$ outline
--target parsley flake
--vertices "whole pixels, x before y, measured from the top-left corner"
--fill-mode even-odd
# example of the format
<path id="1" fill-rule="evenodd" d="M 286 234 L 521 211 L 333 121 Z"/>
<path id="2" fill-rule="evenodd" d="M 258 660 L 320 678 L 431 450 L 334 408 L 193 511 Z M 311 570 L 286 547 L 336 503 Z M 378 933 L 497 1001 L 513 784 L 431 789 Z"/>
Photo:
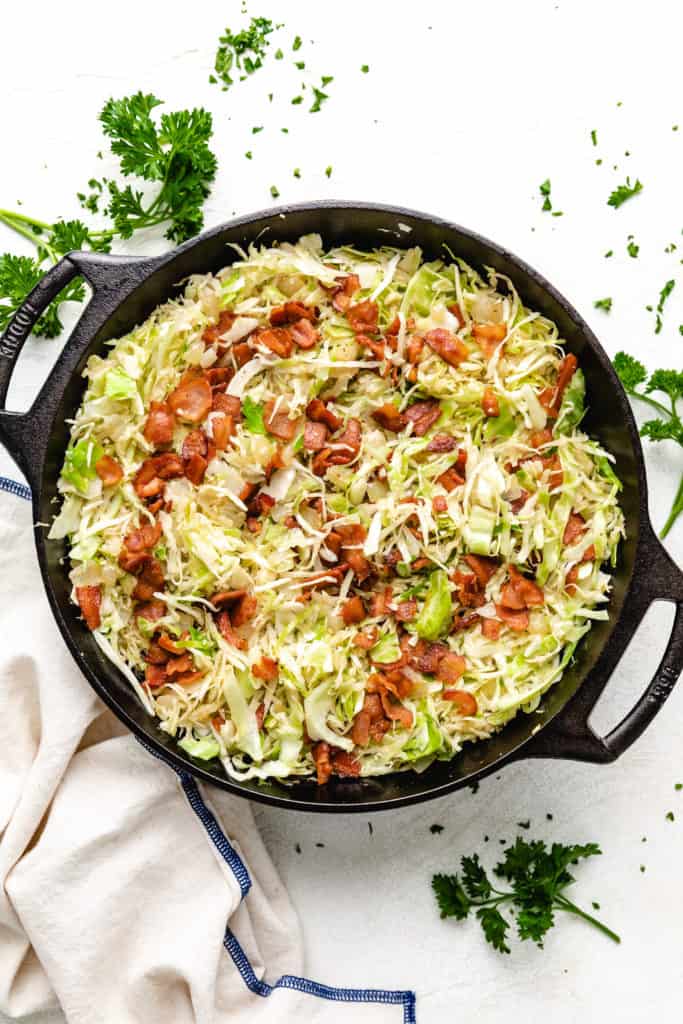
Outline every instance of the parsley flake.
<path id="1" fill-rule="evenodd" d="M 627 242 L 627 251 L 630 257 L 637 258 L 639 251 L 639 246 L 635 243 L 633 235 L 629 235 Z"/>
<path id="2" fill-rule="evenodd" d="M 294 97 L 291 101 L 292 105 L 297 105 L 302 103 L 303 101 L 303 96 L 299 95 Z"/>
<path id="3" fill-rule="evenodd" d="M 609 313 L 612 307 L 612 297 L 608 297 L 600 299 L 594 301 L 594 308 L 603 310 L 604 312 Z"/>
<path id="4" fill-rule="evenodd" d="M 280 197 L 280 193 L 278 189 L 275 185 L 271 185 L 270 189 L 270 193 L 273 199 Z"/>
<path id="5" fill-rule="evenodd" d="M 638 178 L 632 186 L 628 176 L 625 183 L 617 187 L 610 195 L 606 204 L 616 209 L 620 207 L 626 201 L 642 191 L 643 186 Z"/>
<path id="6" fill-rule="evenodd" d="M 597 131 L 593 129 L 590 133 L 590 135 L 592 142 L 593 146 L 597 146 Z"/>
<path id="7" fill-rule="evenodd" d="M 369 71 L 369 65 L 367 64 L 363 64 L 360 69 L 362 73 L 367 74 Z"/>
<path id="8" fill-rule="evenodd" d="M 222 91 L 226 91 L 235 83 L 231 76 L 235 68 L 244 73 L 240 75 L 240 81 L 262 67 L 266 49 L 269 44 L 268 35 L 273 32 L 273 25 L 270 20 L 262 17 L 253 17 L 248 28 L 234 34 L 228 27 L 219 38 L 219 46 L 216 52 L 214 63 L 215 74 L 210 77 L 212 84 L 222 83 Z"/>
<path id="9" fill-rule="evenodd" d="M 328 179 L 331 177 L 333 169 L 332 165 L 328 165 L 325 170 L 325 174 Z"/>
<path id="10" fill-rule="evenodd" d="M 294 39 L 292 46 L 293 51 L 297 51 L 301 48 L 302 42 L 301 37 L 297 35 Z"/>

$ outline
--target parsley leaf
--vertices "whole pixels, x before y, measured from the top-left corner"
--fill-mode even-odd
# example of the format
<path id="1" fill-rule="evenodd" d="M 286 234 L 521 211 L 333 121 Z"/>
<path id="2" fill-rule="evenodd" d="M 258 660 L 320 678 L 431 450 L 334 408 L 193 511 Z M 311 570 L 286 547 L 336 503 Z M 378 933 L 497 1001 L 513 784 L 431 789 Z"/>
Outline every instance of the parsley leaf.
<path id="1" fill-rule="evenodd" d="M 302 44 L 302 40 L 300 36 L 296 35 L 293 42 L 292 46 L 292 50 L 295 52 L 299 50 Z"/>
<path id="2" fill-rule="evenodd" d="M 620 207 L 622 204 L 642 190 L 643 186 L 638 178 L 632 186 L 628 176 L 625 183 L 617 187 L 610 195 L 606 204 L 616 209 Z"/>
<path id="3" fill-rule="evenodd" d="M 613 361 L 614 367 L 627 393 L 631 396 L 650 405 L 658 414 L 657 418 L 646 421 L 640 429 L 641 435 L 654 442 L 665 440 L 671 440 L 683 446 L 683 423 L 676 404 L 683 398 L 683 371 L 660 369 L 654 371 L 649 378 L 645 366 L 633 357 L 623 352 L 618 352 Z M 664 538 L 669 532 L 677 518 L 683 511 L 683 475 L 682 477 L 668 517 L 660 533 L 660 537 Z M 652 392 L 658 392 L 668 398 L 668 405 L 652 397 Z M 663 290 L 664 299 L 660 296 L 662 305 L 666 297 Z M 645 389 L 640 388 L 645 383 Z"/>
<path id="4" fill-rule="evenodd" d="M 664 305 L 675 286 L 675 280 L 669 279 L 661 290 L 656 310 L 656 314 L 655 333 L 660 333 L 662 328 L 663 323 L 662 316 Z"/>
<path id="5" fill-rule="evenodd" d="M 474 909 L 487 942 L 497 951 L 510 954 L 510 948 L 507 941 L 510 923 L 500 910 L 507 903 L 515 912 L 518 936 L 522 941 L 531 940 L 542 948 L 545 935 L 556 922 L 557 911 L 564 911 L 580 917 L 618 943 L 621 939 L 605 925 L 570 901 L 563 891 L 575 881 L 568 868 L 581 860 L 601 854 L 599 847 L 595 843 L 568 845 L 555 843 L 549 849 L 543 841 L 527 841 L 519 836 L 512 845 L 508 845 L 501 860 L 494 869 L 495 875 L 509 883 L 511 889 L 503 891 L 492 884 L 477 855 L 461 858 L 461 876 L 438 874 L 433 877 L 432 886 L 442 918 L 452 917 L 464 921 Z"/>
<path id="6" fill-rule="evenodd" d="M 612 305 L 612 297 L 608 297 L 600 299 L 594 301 L 594 308 L 603 310 L 608 313 L 611 311 Z"/>
<path id="7" fill-rule="evenodd" d="M 627 252 L 631 258 L 637 258 L 639 251 L 640 246 L 635 243 L 633 235 L 629 235 L 627 243 Z"/>
<path id="8" fill-rule="evenodd" d="M 597 146 L 597 131 L 595 130 L 591 130 L 590 135 L 592 142 L 593 146 Z"/>
<path id="9" fill-rule="evenodd" d="M 330 97 L 326 93 L 313 86 L 314 100 L 309 112 L 316 112 L 320 111 L 322 103 L 324 103 Z"/>
<path id="10" fill-rule="evenodd" d="M 237 33 L 232 33 L 228 27 L 219 38 L 219 46 L 216 52 L 214 64 L 215 76 L 211 76 L 210 81 L 214 84 L 221 81 L 223 91 L 227 91 L 234 82 L 231 73 L 236 68 L 243 72 L 242 79 L 262 67 L 266 49 L 269 44 L 268 35 L 274 31 L 271 20 L 261 17 L 252 17 L 249 27 Z M 279 60 L 282 55 L 279 49 L 275 56 Z"/>
<path id="11" fill-rule="evenodd" d="M 43 277 L 44 270 L 38 261 L 28 256 L 5 253 L 0 256 L 0 332 L 4 331 L 19 307 L 27 296 Z M 59 315 L 59 306 L 66 301 L 82 301 L 85 296 L 84 284 L 80 279 L 75 279 L 52 301 L 38 321 L 33 333 L 46 338 L 56 338 L 64 328 Z"/>
<path id="12" fill-rule="evenodd" d="M 255 402 L 247 395 L 242 400 L 241 412 L 245 428 L 252 433 L 265 435 L 267 433 L 264 422 L 264 409 L 263 405 Z"/>

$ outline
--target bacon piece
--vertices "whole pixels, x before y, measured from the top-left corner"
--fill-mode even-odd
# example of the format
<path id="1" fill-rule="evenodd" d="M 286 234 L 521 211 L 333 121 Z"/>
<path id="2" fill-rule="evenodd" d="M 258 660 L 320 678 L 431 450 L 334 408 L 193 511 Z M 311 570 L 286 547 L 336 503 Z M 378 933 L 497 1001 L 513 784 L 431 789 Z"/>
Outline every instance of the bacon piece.
<path id="1" fill-rule="evenodd" d="M 505 324 L 494 324 L 474 323 L 472 327 L 472 334 L 479 344 L 482 351 L 487 359 L 491 358 L 499 344 L 504 340 L 507 334 L 507 328 Z"/>
<path id="2" fill-rule="evenodd" d="M 411 621 L 417 616 L 417 603 L 414 598 L 398 603 L 394 613 L 396 620 L 400 622 Z"/>
<path id="3" fill-rule="evenodd" d="M 124 539 L 124 546 L 130 553 L 145 552 L 151 550 L 157 543 L 160 538 L 162 531 L 161 523 L 157 520 L 152 523 L 145 522 L 142 526 L 126 535 Z"/>
<path id="4" fill-rule="evenodd" d="M 275 504 L 275 500 L 271 495 L 261 492 L 253 498 L 248 507 L 248 515 L 257 518 L 268 514 Z"/>
<path id="5" fill-rule="evenodd" d="M 559 414 L 564 393 L 578 367 L 578 361 L 575 355 L 570 353 L 563 358 L 558 369 L 558 376 L 555 388 L 546 388 L 539 397 L 541 404 L 545 406 L 552 417 L 556 418 Z"/>
<path id="6" fill-rule="evenodd" d="M 163 491 L 164 480 L 182 476 L 185 472 L 182 460 L 177 454 L 168 452 L 157 455 L 144 460 L 136 474 L 133 483 L 134 488 L 139 497 L 143 498 L 154 497 Z"/>
<path id="7" fill-rule="evenodd" d="M 223 610 L 216 615 L 215 619 L 217 627 L 223 638 L 231 645 L 240 650 L 246 649 L 246 641 L 235 633 L 231 621 L 229 611 Z"/>
<path id="8" fill-rule="evenodd" d="M 449 686 L 457 682 L 465 672 L 466 664 L 464 657 L 449 651 L 439 661 L 436 672 L 437 679 L 446 685 Z"/>
<path id="9" fill-rule="evenodd" d="M 431 453 L 439 453 L 452 451 L 458 448 L 458 442 L 454 436 L 442 433 L 438 433 L 429 440 L 425 450 Z"/>
<path id="10" fill-rule="evenodd" d="M 348 562 L 313 574 L 307 577 L 301 582 L 312 591 L 327 586 L 338 585 L 344 575 L 349 568 Z"/>
<path id="11" fill-rule="evenodd" d="M 204 374 L 196 371 L 187 371 L 176 388 L 168 397 L 168 403 L 172 410 L 179 419 L 192 423 L 200 423 L 212 408 L 212 394 L 211 387 L 207 378 Z"/>
<path id="12" fill-rule="evenodd" d="M 276 400 L 272 399 L 266 403 L 264 411 L 264 424 L 269 433 L 278 438 L 285 441 L 291 441 L 297 432 L 299 421 L 298 419 L 293 420 L 289 418 L 288 412 L 288 408 L 284 403 L 280 403 L 277 413 L 275 410 L 275 404 Z"/>
<path id="13" fill-rule="evenodd" d="M 377 332 L 378 326 L 378 307 L 376 302 L 369 300 L 364 301 L 349 307 L 346 312 L 346 316 L 349 324 L 354 332 L 373 334 Z"/>
<path id="14" fill-rule="evenodd" d="M 527 609 L 517 610 L 513 610 L 506 607 L 502 604 L 496 604 L 495 607 L 498 618 L 510 628 L 516 631 L 521 632 L 527 630 L 529 625 L 529 613 Z"/>
<path id="15" fill-rule="evenodd" d="M 312 348 L 318 343 L 320 336 L 319 331 L 313 328 L 309 320 L 303 318 L 292 324 L 289 329 L 292 340 L 297 347 L 303 350 L 307 350 Z"/>
<path id="16" fill-rule="evenodd" d="M 529 497 L 529 492 L 523 489 L 522 490 L 520 496 L 510 501 L 510 505 L 511 511 L 515 514 L 519 513 L 526 503 Z"/>
<path id="17" fill-rule="evenodd" d="M 289 301 L 272 309 L 270 315 L 270 323 L 277 327 L 293 323 L 303 319 L 309 322 L 314 322 L 317 318 L 319 314 L 319 310 L 315 307 L 310 307 L 298 301 Z"/>
<path id="18" fill-rule="evenodd" d="M 206 376 L 212 389 L 213 394 L 222 394 L 234 375 L 233 367 L 223 366 L 208 368 L 205 372 Z"/>
<path id="19" fill-rule="evenodd" d="M 263 723 L 265 716 L 265 712 L 266 710 L 264 702 L 261 702 L 257 708 L 255 712 L 255 717 L 257 725 L 257 729 L 261 731 L 263 727 Z"/>
<path id="20" fill-rule="evenodd" d="M 353 640 L 353 644 L 363 650 L 368 650 L 376 645 L 379 635 L 379 630 L 375 627 L 371 627 L 356 634 Z"/>
<path id="21" fill-rule="evenodd" d="M 406 356 L 410 364 L 417 365 L 420 361 L 421 356 L 424 346 L 424 339 L 418 335 L 413 335 L 408 341 L 406 347 Z"/>
<path id="22" fill-rule="evenodd" d="M 314 422 L 307 420 L 304 429 L 304 437 L 303 441 L 304 449 L 308 451 L 319 451 L 325 447 L 328 434 L 328 428 L 324 423 Z"/>
<path id="23" fill-rule="evenodd" d="M 193 670 L 194 666 L 192 658 L 189 653 L 185 652 L 180 656 L 170 659 L 166 667 L 168 677 L 182 675 Z"/>
<path id="24" fill-rule="evenodd" d="M 436 483 L 440 484 L 450 493 L 457 487 L 462 485 L 466 482 L 457 470 L 455 466 L 452 466 L 439 476 L 436 479 Z"/>
<path id="25" fill-rule="evenodd" d="M 457 302 L 451 304 L 447 306 L 448 311 L 458 319 L 459 329 L 461 329 L 465 324 L 465 319 L 460 308 L 459 304 Z"/>
<path id="26" fill-rule="evenodd" d="M 341 609 L 341 615 L 345 625 L 350 625 L 362 622 L 366 617 L 366 612 L 361 597 L 356 595 L 346 600 Z"/>
<path id="27" fill-rule="evenodd" d="M 367 558 L 363 555 L 362 548 L 367 535 L 366 529 L 360 524 L 335 525 L 335 531 L 342 537 L 342 546 L 340 550 L 340 554 L 346 562 L 347 568 L 351 568 L 361 583 L 371 574 L 371 566 Z"/>
<path id="28" fill-rule="evenodd" d="M 141 572 L 149 556 L 146 551 L 132 552 L 128 551 L 124 545 L 118 557 L 118 565 L 125 571 L 131 574 L 136 575 Z"/>
<path id="29" fill-rule="evenodd" d="M 135 616 L 140 617 L 152 622 L 156 621 L 164 616 L 166 612 L 166 608 L 164 602 L 158 599 L 154 599 L 138 605 L 135 610 Z"/>
<path id="30" fill-rule="evenodd" d="M 157 689 L 165 685 L 167 681 L 167 675 L 165 665 L 161 665 L 152 663 L 148 663 L 145 670 L 145 682 L 150 689 Z"/>
<path id="31" fill-rule="evenodd" d="M 427 432 L 441 416 L 441 407 L 438 401 L 429 400 L 416 402 L 407 408 L 403 414 L 406 419 L 413 424 L 413 436 L 424 436 Z"/>
<path id="32" fill-rule="evenodd" d="M 352 297 L 360 288 L 360 281 L 358 275 L 353 274 L 335 279 L 340 283 L 334 290 L 332 296 L 332 304 L 334 309 L 340 313 L 344 313 L 348 310 Z"/>
<path id="33" fill-rule="evenodd" d="M 293 350 L 293 342 L 291 334 L 287 328 L 281 327 L 276 327 L 272 328 L 260 328 L 256 330 L 252 336 L 253 343 L 263 345 L 271 351 L 282 358 L 289 358 Z"/>
<path id="34" fill-rule="evenodd" d="M 451 577 L 454 583 L 455 581 L 458 599 L 461 605 L 465 607 L 481 607 L 485 602 L 485 598 L 476 575 L 457 571 Z"/>
<path id="35" fill-rule="evenodd" d="M 487 417 L 498 417 L 500 414 L 500 408 L 498 399 L 495 393 L 491 387 L 486 387 L 483 393 L 482 400 L 482 409 Z"/>
<path id="36" fill-rule="evenodd" d="M 563 545 L 572 545 L 585 532 L 587 525 L 585 521 L 581 515 L 577 513 L 571 513 L 566 525 L 563 536 Z"/>
<path id="37" fill-rule="evenodd" d="M 162 588 L 164 583 L 164 572 L 163 567 L 159 560 L 151 556 L 148 556 L 137 583 L 131 595 L 134 601 L 148 602 L 154 598 L 154 594 Z"/>
<path id="38" fill-rule="evenodd" d="M 360 450 L 362 437 L 362 430 L 360 420 L 351 417 L 347 422 L 343 433 L 332 441 L 334 448 L 329 449 L 330 453 L 327 459 L 327 465 L 344 465 L 353 461 L 358 455 Z"/>
<path id="39" fill-rule="evenodd" d="M 216 324 L 208 326 L 204 331 L 202 335 L 202 339 L 206 345 L 214 344 L 220 340 L 222 335 L 226 333 L 230 329 L 236 318 L 235 314 L 228 310 L 222 310 Z"/>
<path id="40" fill-rule="evenodd" d="M 244 365 L 252 359 L 254 354 L 253 350 L 249 342 L 240 342 L 233 345 L 231 351 L 231 356 L 234 360 L 237 366 L 240 367 Z"/>
<path id="41" fill-rule="evenodd" d="M 458 337 L 446 329 L 438 328 L 428 332 L 425 336 L 425 342 L 434 352 L 450 365 L 456 367 L 467 358 L 469 351 L 466 344 Z"/>
<path id="42" fill-rule="evenodd" d="M 532 431 L 530 434 L 529 441 L 530 446 L 537 449 L 553 441 L 553 436 L 552 431 L 547 428 L 542 428 L 544 429 Z"/>
<path id="43" fill-rule="evenodd" d="M 360 774 L 360 763 L 351 753 L 341 750 L 334 750 L 332 756 L 332 766 L 334 774 L 345 777 L 358 777 Z"/>
<path id="44" fill-rule="evenodd" d="M 110 456 L 104 454 L 95 464 L 95 471 L 102 481 L 104 486 L 110 487 L 118 484 L 123 477 L 123 470 L 119 462 Z"/>
<path id="45" fill-rule="evenodd" d="M 332 765 L 330 757 L 330 745 L 324 741 L 320 741 L 314 744 L 311 751 L 316 770 L 317 781 L 318 785 L 324 785 L 328 782 L 332 772 Z"/>
<path id="46" fill-rule="evenodd" d="M 262 656 L 259 661 L 251 666 L 251 674 L 256 678 L 268 682 L 272 682 L 277 678 L 279 669 L 278 662 L 270 657 Z"/>
<path id="47" fill-rule="evenodd" d="M 306 414 L 309 419 L 317 423 L 324 423 L 332 433 L 342 426 L 343 420 L 334 413 L 323 401 L 318 398 L 314 398 L 309 403 L 306 409 Z"/>
<path id="48" fill-rule="evenodd" d="M 196 429 L 189 432 L 183 441 L 181 452 L 183 459 L 188 460 L 195 455 L 199 455 L 206 459 L 208 447 L 208 441 L 206 435 L 200 429 Z"/>
<path id="49" fill-rule="evenodd" d="M 385 715 L 389 720 L 398 722 L 407 729 L 411 728 L 413 721 L 413 716 L 411 711 L 403 705 L 400 701 L 396 701 L 392 694 L 385 690 L 380 693 L 380 698 Z"/>
<path id="50" fill-rule="evenodd" d="M 393 589 L 389 586 L 380 592 L 374 592 L 371 597 L 370 612 L 370 617 L 380 617 L 387 614 L 388 605 L 392 603 L 393 597 Z"/>
<path id="51" fill-rule="evenodd" d="M 481 587 L 484 589 L 488 582 L 498 569 L 499 565 L 497 559 L 470 554 L 465 556 L 464 560 L 475 575 Z"/>
<path id="52" fill-rule="evenodd" d="M 231 620 L 234 627 L 238 628 L 245 624 L 253 618 L 256 612 L 257 606 L 257 598 L 248 594 L 239 600 L 233 608 L 231 615 Z"/>
<path id="53" fill-rule="evenodd" d="M 197 487 L 202 483 L 207 467 L 207 459 L 197 454 L 192 456 L 186 461 L 185 468 L 185 477 Z"/>
<path id="54" fill-rule="evenodd" d="M 478 705 L 476 699 L 473 695 L 466 691 L 455 689 L 445 689 L 442 694 L 443 699 L 449 700 L 455 704 L 459 712 L 464 716 L 472 716 L 476 714 L 478 709 Z"/>
<path id="55" fill-rule="evenodd" d="M 143 432 L 145 439 L 156 448 L 171 443 L 173 438 L 175 420 L 173 412 L 168 402 L 158 402 L 152 401 Z"/>
<path id="56" fill-rule="evenodd" d="M 387 349 L 385 345 L 382 341 L 374 339 L 359 332 L 356 336 L 357 343 L 369 349 L 378 361 L 384 361 L 387 357 Z"/>
<path id="57" fill-rule="evenodd" d="M 163 649 L 167 654 L 171 654 L 175 656 L 179 656 L 183 654 L 184 650 L 183 648 L 177 646 L 176 642 L 166 634 L 163 633 L 159 635 L 157 642 L 159 647 Z"/>
<path id="58" fill-rule="evenodd" d="M 98 629 L 101 623 L 100 609 L 102 597 L 101 588 L 99 585 L 94 585 L 76 587 L 76 596 L 82 614 L 88 628 L 92 631 Z"/>
<path id="59" fill-rule="evenodd" d="M 159 643 L 153 640 L 149 648 L 144 654 L 144 659 L 148 664 L 163 665 L 169 660 L 170 656 L 169 652 L 163 649 Z"/>
<path id="60" fill-rule="evenodd" d="M 215 446 L 218 451 L 222 451 L 227 448 L 230 438 L 235 435 L 235 425 L 232 416 L 218 411 L 211 419 L 211 429 L 213 441 Z"/>
<path id="61" fill-rule="evenodd" d="M 437 495 L 432 500 L 432 510 L 434 514 L 442 514 L 448 511 L 448 500 L 442 495 Z"/>
<path id="62" fill-rule="evenodd" d="M 367 746 L 370 736 L 371 717 L 368 711 L 362 710 L 355 716 L 351 731 L 351 738 L 356 746 Z"/>
<path id="63" fill-rule="evenodd" d="M 205 673 L 203 670 L 196 670 L 177 675 L 173 681 L 178 685 L 185 686 L 192 685 L 203 677 Z"/>
<path id="64" fill-rule="evenodd" d="M 412 650 L 410 658 L 410 665 L 419 671 L 428 674 L 435 674 L 441 661 L 449 652 L 447 645 L 439 643 L 429 643 L 419 639 L 417 645 Z"/>
<path id="65" fill-rule="evenodd" d="M 526 608 L 544 605 L 545 600 L 543 592 L 536 582 L 525 577 L 513 566 L 509 566 L 509 572 L 511 581 L 518 591 L 523 596 Z"/>
<path id="66" fill-rule="evenodd" d="M 481 618 L 481 624 L 482 634 L 486 639 L 496 640 L 499 638 L 502 626 L 501 622 L 495 619 L 489 618 Z"/>
<path id="67" fill-rule="evenodd" d="M 231 417 L 236 422 L 241 420 L 241 401 L 239 397 L 218 392 L 213 394 L 212 405 L 212 411 L 219 411 Z"/>
<path id="68" fill-rule="evenodd" d="M 392 403 L 387 403 L 373 411 L 372 418 L 384 429 L 394 432 L 399 432 L 405 429 L 408 421 L 406 415 L 400 412 L 398 408 Z"/>

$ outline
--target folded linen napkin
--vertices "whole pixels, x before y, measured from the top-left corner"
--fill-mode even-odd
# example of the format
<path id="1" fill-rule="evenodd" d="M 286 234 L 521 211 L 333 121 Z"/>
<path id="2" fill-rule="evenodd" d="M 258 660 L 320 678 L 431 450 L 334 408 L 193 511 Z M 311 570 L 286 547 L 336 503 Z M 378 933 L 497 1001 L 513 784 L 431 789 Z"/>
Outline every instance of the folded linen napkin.
<path id="1" fill-rule="evenodd" d="M 302 977 L 302 939 L 295 912 L 256 829 L 249 802 L 200 785 L 189 775 L 177 773 L 132 738 L 97 698 L 72 661 L 52 619 L 37 567 L 27 488 L 0 477 L 0 825 L 0 1012 L 12 1018 L 60 1006 L 69 1024 L 206 1024 L 308 1021 L 324 1024 L 351 1020 L 356 1024 L 409 1024 L 416 1019 L 412 992 L 329 988 Z"/>

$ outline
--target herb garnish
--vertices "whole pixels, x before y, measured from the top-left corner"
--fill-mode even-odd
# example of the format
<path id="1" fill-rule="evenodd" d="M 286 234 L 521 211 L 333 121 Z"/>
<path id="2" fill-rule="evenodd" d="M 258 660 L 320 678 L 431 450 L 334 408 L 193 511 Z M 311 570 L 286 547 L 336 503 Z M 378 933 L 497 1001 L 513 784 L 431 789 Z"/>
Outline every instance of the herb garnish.
<path id="1" fill-rule="evenodd" d="M 611 310 L 613 301 L 611 297 L 608 297 L 600 299 L 594 301 L 594 308 L 603 310 L 608 314 Z"/>
<path id="2" fill-rule="evenodd" d="M 216 52 L 214 66 L 215 73 L 210 76 L 209 81 L 213 84 L 221 83 L 224 92 L 234 83 L 230 73 L 236 68 L 243 72 L 240 76 L 240 81 L 262 67 L 264 54 L 269 44 L 267 36 L 273 32 L 273 22 L 263 17 L 253 17 L 248 28 L 233 34 L 228 27 L 219 39 L 219 46 Z M 279 51 L 274 55 L 278 58 Z"/>
<path id="3" fill-rule="evenodd" d="M 293 41 L 292 47 L 293 51 L 298 51 L 302 45 L 302 41 L 301 37 L 296 35 Z"/>
<path id="4" fill-rule="evenodd" d="M 617 187 L 610 195 L 606 204 L 616 209 L 629 199 L 640 192 L 644 187 L 638 178 L 632 186 L 628 176 L 625 183 Z"/>
<path id="5" fill-rule="evenodd" d="M 332 173 L 333 169 L 332 165 L 328 165 L 325 170 L 325 174 L 328 179 L 330 178 Z"/>
<path id="6" fill-rule="evenodd" d="M 683 371 L 657 369 L 649 377 L 645 366 L 633 357 L 623 352 L 618 352 L 614 359 L 614 368 L 628 394 L 648 404 L 658 412 L 658 417 L 644 423 L 640 430 L 641 435 L 647 437 L 652 441 L 672 440 L 683 446 L 683 425 L 677 409 L 677 403 L 683 396 Z M 669 516 L 660 533 L 661 539 L 666 536 L 677 518 L 683 511 L 683 475 L 682 477 Z M 669 403 L 668 407 L 651 396 L 654 391 L 661 393 L 667 397 Z M 645 383 L 644 391 L 639 389 Z"/>
<path id="7" fill-rule="evenodd" d="M 593 129 L 590 133 L 590 135 L 592 142 L 593 146 L 597 146 L 597 131 Z"/>
<path id="8" fill-rule="evenodd" d="M 368 74 L 369 70 L 369 65 L 367 64 L 363 64 L 360 69 L 362 73 Z"/>
<path id="9" fill-rule="evenodd" d="M 515 909 L 518 936 L 522 940 L 532 940 L 542 949 L 544 935 L 555 923 L 554 912 L 561 910 L 582 918 L 619 944 L 619 936 L 605 925 L 570 901 L 563 892 L 574 880 L 567 867 L 581 860 L 602 853 L 595 843 L 568 846 L 555 843 L 549 850 L 542 840 L 527 842 L 519 836 L 513 845 L 508 846 L 501 861 L 494 867 L 494 874 L 510 883 L 511 889 L 502 891 L 493 885 L 476 855 L 461 858 L 461 876 L 438 874 L 433 877 L 432 884 L 442 918 L 452 917 L 462 921 L 475 909 L 487 941 L 500 953 L 511 953 L 507 940 L 510 923 L 498 909 L 506 903 Z"/>
<path id="10" fill-rule="evenodd" d="M 271 185 L 270 189 L 270 193 L 273 199 L 280 197 L 280 193 L 278 189 L 275 185 Z"/>
<path id="11" fill-rule="evenodd" d="M 627 251 L 630 257 L 637 258 L 639 251 L 639 245 L 635 243 L 633 235 L 629 235 L 627 242 Z"/>
<path id="12" fill-rule="evenodd" d="M 660 293 L 658 303 L 656 309 L 656 315 L 655 332 L 656 334 L 660 333 L 663 325 L 662 316 L 664 305 L 675 286 L 675 281 L 671 278 L 663 287 Z"/>
<path id="13" fill-rule="evenodd" d="M 551 184 L 549 179 L 546 179 L 539 187 L 540 194 L 545 198 L 542 205 L 542 211 L 547 212 L 551 212 L 552 216 L 558 217 L 563 215 L 562 211 L 554 210 L 553 211 L 551 199 Z"/>

